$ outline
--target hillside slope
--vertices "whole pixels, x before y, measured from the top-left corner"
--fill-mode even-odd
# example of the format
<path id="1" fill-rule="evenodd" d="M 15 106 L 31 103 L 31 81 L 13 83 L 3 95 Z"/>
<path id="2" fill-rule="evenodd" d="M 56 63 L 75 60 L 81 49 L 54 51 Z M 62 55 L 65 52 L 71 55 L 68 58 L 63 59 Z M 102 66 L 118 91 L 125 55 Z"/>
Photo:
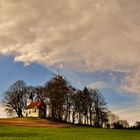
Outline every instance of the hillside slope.
<path id="1" fill-rule="evenodd" d="M 0 119 L 0 126 L 15 126 L 30 127 L 34 127 L 43 128 L 41 127 L 46 128 L 67 128 L 74 127 L 74 125 L 64 123 L 54 122 L 46 119 L 30 118 L 3 118 L 5 119 Z"/>

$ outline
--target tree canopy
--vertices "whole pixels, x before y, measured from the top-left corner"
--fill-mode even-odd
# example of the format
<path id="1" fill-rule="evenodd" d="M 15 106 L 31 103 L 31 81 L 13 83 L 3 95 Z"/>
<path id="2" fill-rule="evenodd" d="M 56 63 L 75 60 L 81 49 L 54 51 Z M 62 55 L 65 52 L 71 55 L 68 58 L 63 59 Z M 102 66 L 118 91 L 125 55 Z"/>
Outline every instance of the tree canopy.
<path id="1" fill-rule="evenodd" d="M 16 81 L 13 85 L 12 84 L 9 88 L 5 93 L 4 98 L 4 102 L 6 109 L 6 111 L 10 114 L 16 113 L 19 116 L 17 117 L 21 117 L 23 116 L 23 112 L 22 112 L 26 105 L 27 98 L 26 97 L 26 83 L 24 81 L 18 80 L 20 81 Z"/>
<path id="2" fill-rule="evenodd" d="M 19 117 L 25 116 L 24 111 L 24 110 L 27 105 L 28 100 L 35 101 L 40 101 L 45 103 L 50 109 L 49 116 L 52 120 L 63 121 L 71 123 L 75 123 L 93 126 L 96 127 L 100 127 L 107 126 L 109 122 L 109 115 L 110 111 L 108 109 L 105 99 L 100 91 L 96 89 L 93 89 L 85 87 L 82 89 L 77 89 L 71 85 L 70 84 L 62 75 L 54 75 L 54 77 L 43 85 L 41 86 L 27 86 L 25 82 L 21 80 L 18 81 L 11 85 L 4 95 L 4 102 L 6 109 L 7 112 L 11 114 L 14 113 Z"/>

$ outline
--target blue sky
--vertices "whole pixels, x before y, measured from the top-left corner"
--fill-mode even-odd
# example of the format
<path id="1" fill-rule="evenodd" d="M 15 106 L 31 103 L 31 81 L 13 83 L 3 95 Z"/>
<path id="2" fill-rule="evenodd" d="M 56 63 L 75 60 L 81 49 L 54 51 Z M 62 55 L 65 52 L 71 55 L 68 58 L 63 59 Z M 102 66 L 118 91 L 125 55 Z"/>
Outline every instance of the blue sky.
<path id="1" fill-rule="evenodd" d="M 34 85 L 32 86 L 42 85 L 53 77 L 53 72 L 52 72 L 45 67 L 42 66 L 37 64 L 33 64 L 28 66 L 24 66 L 23 63 L 13 61 L 13 57 L 5 57 L 1 56 L 0 59 L 0 63 L 1 67 L 0 72 L 0 84 L 1 88 L 0 89 L 0 94 L 2 98 L 2 95 L 8 88 L 11 85 L 16 81 L 19 80 L 23 80 L 25 81 L 27 85 Z M 100 74 L 94 73 L 87 73 L 69 72 L 70 71 L 66 72 L 60 71 L 58 73 L 62 74 L 64 73 L 64 75 L 69 82 L 74 86 L 81 89 L 85 87 L 83 86 L 91 87 L 90 84 L 93 83 L 93 84 L 97 82 L 98 81 L 103 81 L 105 82 L 109 80 L 110 78 L 106 76 L 108 74 L 104 73 Z M 110 105 L 121 105 L 125 103 L 132 102 L 134 102 L 135 98 L 136 97 L 132 95 L 134 94 L 123 94 L 118 92 L 112 88 L 106 87 L 99 87 L 101 90 L 107 101 Z M 93 85 L 93 88 L 98 88 L 98 86 L 97 87 Z M 66 74 L 69 73 L 68 75 Z"/>
<path id="2" fill-rule="evenodd" d="M 0 67 L 1 65 L 0 74 L 0 92 L 1 98 L 3 93 L 3 92 L 8 89 L 8 87 L 18 80 L 23 80 L 25 81 L 27 85 L 32 85 L 36 86 L 37 85 L 41 85 L 45 83 L 47 81 L 52 77 L 53 73 L 48 70 L 46 69 L 48 68 L 43 68 L 42 66 L 35 64 L 28 66 L 25 67 L 22 63 L 14 63 L 12 57 L 2 57 L 1 55 L 0 60 Z"/>
<path id="3" fill-rule="evenodd" d="M 86 86 L 100 89 L 105 97 L 111 109 L 115 112 L 119 114 L 121 118 L 129 120 L 133 122 L 140 118 L 140 111 L 139 107 L 140 97 L 140 61 L 139 57 L 140 51 L 140 17 L 139 19 L 140 11 L 140 0 L 68 0 L 59 0 L 59 3 L 54 0 L 13 0 L 0 0 L 0 79 L 0 95 L 2 99 L 2 93 L 14 82 L 20 79 L 25 80 L 27 84 L 37 85 L 41 85 L 52 77 L 52 73 L 63 74 L 70 82 L 70 83 L 78 88 L 82 88 Z"/>

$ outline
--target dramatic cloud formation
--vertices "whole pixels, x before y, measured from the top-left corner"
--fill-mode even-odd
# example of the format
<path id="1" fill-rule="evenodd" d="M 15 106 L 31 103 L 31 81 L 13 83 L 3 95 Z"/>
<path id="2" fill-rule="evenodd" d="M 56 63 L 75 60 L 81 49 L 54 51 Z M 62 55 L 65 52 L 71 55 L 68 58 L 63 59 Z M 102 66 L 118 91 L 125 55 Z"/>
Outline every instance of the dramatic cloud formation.
<path id="1" fill-rule="evenodd" d="M 57 1 L 47 0 L 1 0 L 0 9 L 0 53 L 4 55 L 13 55 L 16 61 L 24 62 L 25 66 L 34 63 L 38 63 L 50 68 L 56 68 L 81 71 L 84 72 L 107 71 L 120 72 L 125 73 L 125 77 L 121 81 L 122 85 L 121 86 L 122 90 L 126 91 L 139 93 L 140 89 L 139 85 L 140 81 L 140 61 L 139 57 L 140 51 L 140 25 L 140 1 L 138 0 L 66 0 L 68 1 L 62 0 Z"/>

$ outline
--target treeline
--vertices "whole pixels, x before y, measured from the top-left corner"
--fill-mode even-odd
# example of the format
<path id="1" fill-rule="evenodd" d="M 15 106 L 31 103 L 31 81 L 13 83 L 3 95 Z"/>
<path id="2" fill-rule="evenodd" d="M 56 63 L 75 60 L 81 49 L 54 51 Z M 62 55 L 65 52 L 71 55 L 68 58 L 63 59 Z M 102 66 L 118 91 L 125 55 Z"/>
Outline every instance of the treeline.
<path id="1" fill-rule="evenodd" d="M 121 120 L 115 119 L 111 121 L 112 114 L 108 109 L 107 104 L 103 96 L 99 90 L 95 89 L 90 89 L 86 87 L 83 90 L 77 89 L 70 85 L 70 84 L 63 76 L 59 75 L 55 75 L 53 78 L 42 86 L 37 86 L 35 87 L 31 86 L 27 86 L 25 82 L 20 80 L 16 82 L 12 85 L 9 88 L 4 94 L 4 98 L 3 102 L 6 108 L 7 113 L 11 115 L 15 114 L 19 117 L 23 117 L 24 115 L 24 111 L 27 105 L 28 100 L 36 101 L 40 101 L 45 103 L 47 108 L 49 106 L 50 113 L 46 115 L 50 118 L 55 121 L 64 121 L 70 123 L 78 124 L 83 125 L 88 125 L 96 127 L 105 127 L 109 128 L 111 127 L 113 128 L 118 126 L 117 123 Z M 128 121 L 122 121 L 125 122 L 122 127 L 127 127 L 130 125 L 126 122 Z"/>

